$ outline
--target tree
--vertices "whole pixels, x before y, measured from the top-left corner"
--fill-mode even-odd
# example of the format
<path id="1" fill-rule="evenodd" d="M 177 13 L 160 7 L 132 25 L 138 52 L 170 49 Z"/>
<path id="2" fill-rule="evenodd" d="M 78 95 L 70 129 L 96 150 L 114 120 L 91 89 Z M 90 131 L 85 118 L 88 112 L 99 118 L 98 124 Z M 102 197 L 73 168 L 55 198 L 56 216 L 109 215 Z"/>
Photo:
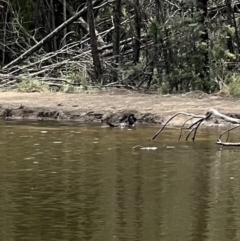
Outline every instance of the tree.
<path id="1" fill-rule="evenodd" d="M 113 80 L 114 82 L 118 81 L 118 76 L 116 68 L 118 67 L 120 50 L 120 42 L 121 18 L 121 0 L 115 0 L 115 2 L 113 4 L 113 35 L 112 33 L 113 39 L 112 37 L 113 45 L 113 54 L 114 58 L 113 65 L 113 72 L 112 70 Z"/>
<path id="2" fill-rule="evenodd" d="M 184 92 L 198 89 L 208 92 L 217 91 L 223 86 L 233 87 L 235 93 L 240 95 L 239 55 L 240 47 L 239 33 L 240 27 L 237 23 L 238 11 L 240 4 L 235 0 L 214 1 L 200 0 L 177 1 L 173 0 L 115 0 L 111 2 L 104 0 L 85 0 L 10 0 L 0 2 L 0 61 L 3 86 L 20 81 L 30 76 L 46 81 L 52 79 L 55 84 L 62 85 L 57 80 L 62 79 L 66 83 L 83 84 L 82 78 L 91 83 L 100 83 L 104 85 L 139 89 L 144 88 L 157 88 L 164 93 Z"/>
<path id="3" fill-rule="evenodd" d="M 95 31 L 94 17 L 93 10 L 92 0 L 87 0 L 88 12 L 88 20 L 89 28 L 90 40 L 92 56 L 96 79 L 99 81 L 97 82 L 103 84 L 103 82 L 101 80 L 102 75 L 102 71 L 101 64 L 99 56 L 97 39 Z"/>
<path id="4" fill-rule="evenodd" d="M 200 50 L 199 48 L 200 62 L 199 69 L 197 70 L 201 79 L 202 83 L 202 89 L 207 92 L 209 92 L 210 88 L 210 83 L 209 58 L 209 38 L 207 24 L 207 19 L 208 9 L 207 11 L 208 5 L 208 0 L 197 0 L 197 9 L 199 12 L 198 22 L 201 28 L 200 35 Z"/>
<path id="5" fill-rule="evenodd" d="M 141 17 L 140 4 L 139 0 L 134 0 L 134 34 L 133 51 L 133 61 L 135 64 L 139 62 L 140 53 L 140 49 L 141 43 L 140 44 L 141 34 Z"/>

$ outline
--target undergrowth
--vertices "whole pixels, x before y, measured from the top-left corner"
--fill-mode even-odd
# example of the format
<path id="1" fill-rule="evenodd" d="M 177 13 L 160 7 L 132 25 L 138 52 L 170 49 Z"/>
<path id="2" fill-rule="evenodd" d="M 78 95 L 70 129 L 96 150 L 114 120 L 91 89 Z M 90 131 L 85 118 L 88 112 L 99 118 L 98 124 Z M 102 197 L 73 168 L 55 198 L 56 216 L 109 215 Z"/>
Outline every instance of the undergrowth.
<path id="1" fill-rule="evenodd" d="M 18 84 L 17 85 L 15 90 L 19 92 L 50 92 L 51 90 L 49 86 L 43 82 L 36 79 L 32 79 L 31 78 L 24 80 Z"/>
<path id="2" fill-rule="evenodd" d="M 229 87 L 229 92 L 231 96 L 236 97 L 240 97 L 240 76 L 236 74 L 233 74 L 230 79 L 230 81 L 228 85 Z"/>

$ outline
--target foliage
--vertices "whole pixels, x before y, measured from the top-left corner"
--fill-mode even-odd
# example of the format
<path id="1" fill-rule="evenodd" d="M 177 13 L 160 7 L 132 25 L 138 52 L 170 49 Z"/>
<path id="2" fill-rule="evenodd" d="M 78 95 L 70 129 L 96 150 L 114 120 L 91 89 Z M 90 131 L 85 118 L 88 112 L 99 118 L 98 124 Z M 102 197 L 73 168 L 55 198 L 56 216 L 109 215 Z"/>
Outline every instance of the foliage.
<path id="1" fill-rule="evenodd" d="M 238 68 L 240 43 L 238 17 L 235 12 L 240 6 L 237 0 L 216 3 L 212 1 L 191 0 L 185 1 L 136 0 L 114 1 L 110 3 L 106 0 L 89 1 L 93 6 L 94 24 L 89 23 L 87 11 L 83 11 L 81 18 L 67 26 L 66 30 L 59 32 L 48 42 L 30 56 L 22 65 L 30 65 L 35 61 L 35 67 L 40 74 L 36 75 L 38 79 L 43 78 L 41 70 L 49 65 L 53 66 L 59 64 L 60 70 L 54 67 L 48 71 L 44 72 L 45 78 L 49 77 L 62 79 L 66 79 L 69 83 L 62 83 L 61 91 L 80 91 L 85 90 L 91 86 L 107 85 L 117 81 L 118 84 L 140 88 L 158 88 L 161 93 L 177 93 L 195 90 L 202 90 L 210 93 L 225 89 L 235 96 L 239 96 L 239 87 Z M 7 66 L 6 65 L 36 44 L 73 15 L 85 7 L 86 1 L 82 0 L 12 0 L 4 1 L 0 7 L 0 67 Z M 113 52 L 113 46 L 118 46 L 114 37 L 114 20 L 115 6 L 116 1 L 121 2 L 120 31 L 119 51 Z M 49 91 L 49 87 L 40 81 L 29 79 L 18 85 L 17 90 L 22 91 L 29 91 L 35 88 L 41 91 Z M 93 60 L 96 54 L 101 61 L 102 79 L 96 77 L 97 69 Z M 97 43 L 97 50 L 93 51 L 93 43 Z M 47 55 L 59 52 L 52 57 L 48 59 Z M 63 10 L 66 2 L 66 17 Z M 94 33 L 96 42 L 91 42 Z M 90 27 L 96 31 L 90 32 Z M 29 68 L 30 73 L 33 68 Z"/>
<path id="2" fill-rule="evenodd" d="M 232 96 L 236 97 L 240 97 L 240 78 L 239 74 L 233 74 L 230 78 L 229 83 L 230 81 L 229 86 L 229 91 Z"/>
<path id="3" fill-rule="evenodd" d="M 21 92 L 49 92 L 51 91 L 50 86 L 36 79 L 32 79 L 30 78 L 26 80 L 24 80 L 18 84 L 17 83 L 16 90 L 16 91 Z"/>
<path id="4" fill-rule="evenodd" d="M 69 82 L 70 83 L 74 85 L 81 84 L 85 86 L 87 86 L 91 84 L 90 82 L 90 78 L 87 72 L 87 66 L 79 64 L 80 63 L 70 63 L 66 65 L 65 70 L 61 72 L 61 77 L 62 77 L 68 80 Z"/>
<path id="5" fill-rule="evenodd" d="M 75 86 L 67 84 L 63 84 L 59 90 L 59 92 L 68 93 L 81 93 L 85 91 L 86 89 L 87 91 L 87 88 L 83 86 Z"/>

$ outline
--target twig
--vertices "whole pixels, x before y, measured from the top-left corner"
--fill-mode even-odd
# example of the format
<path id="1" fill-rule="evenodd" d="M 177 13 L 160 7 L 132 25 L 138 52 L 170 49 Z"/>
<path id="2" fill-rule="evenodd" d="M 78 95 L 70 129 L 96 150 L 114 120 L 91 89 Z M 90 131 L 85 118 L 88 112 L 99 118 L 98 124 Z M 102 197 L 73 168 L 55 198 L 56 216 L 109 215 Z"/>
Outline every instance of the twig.
<path id="1" fill-rule="evenodd" d="M 240 127 L 238 124 L 237 126 L 235 126 L 225 131 L 224 131 L 220 134 L 218 139 L 220 140 L 222 136 L 226 133 L 228 133 L 233 130 Z M 226 139 L 226 141 L 227 141 L 227 140 Z"/>
<path id="2" fill-rule="evenodd" d="M 181 128 L 181 130 L 178 140 L 179 142 L 181 140 L 183 127 L 184 127 L 187 122 L 193 119 L 193 117 L 189 118 L 191 119 L 186 120 L 183 124 Z"/>
<path id="3" fill-rule="evenodd" d="M 196 134 L 198 129 L 201 124 L 205 119 L 202 119 L 196 122 L 196 126 L 192 129 L 188 135 L 187 134 L 186 141 L 187 141 L 190 136 L 191 133 L 194 132 L 193 134 L 192 141 L 195 141 Z"/>

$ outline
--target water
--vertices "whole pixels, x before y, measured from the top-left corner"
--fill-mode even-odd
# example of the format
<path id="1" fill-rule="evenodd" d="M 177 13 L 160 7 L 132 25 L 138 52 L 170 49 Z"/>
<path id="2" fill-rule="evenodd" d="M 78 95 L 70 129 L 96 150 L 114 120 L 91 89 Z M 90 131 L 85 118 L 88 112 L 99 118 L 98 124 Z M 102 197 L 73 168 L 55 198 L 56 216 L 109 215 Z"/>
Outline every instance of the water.
<path id="1" fill-rule="evenodd" d="M 149 140 L 158 128 L 146 128 L 140 127 L 133 130 L 103 128 L 99 125 L 58 125 L 51 123 L 19 123 L 5 122 L 0 125 L 0 241 L 16 240 L 33 241 L 43 240 L 51 241 L 84 240 L 105 241 L 120 240 L 133 241 L 158 240 L 169 241 L 216 240 L 221 241 L 232 240 L 240 240 L 240 173 L 240 148 L 225 148 L 221 151 L 214 143 L 217 138 L 219 131 L 215 130 L 201 130 L 195 143 L 189 142 L 177 142 L 177 133 L 176 129 L 164 131 L 152 144 Z M 139 145 L 159 147 L 157 150 L 132 150 L 132 146 Z M 234 133 L 233 137 L 238 137 L 238 132 Z"/>

